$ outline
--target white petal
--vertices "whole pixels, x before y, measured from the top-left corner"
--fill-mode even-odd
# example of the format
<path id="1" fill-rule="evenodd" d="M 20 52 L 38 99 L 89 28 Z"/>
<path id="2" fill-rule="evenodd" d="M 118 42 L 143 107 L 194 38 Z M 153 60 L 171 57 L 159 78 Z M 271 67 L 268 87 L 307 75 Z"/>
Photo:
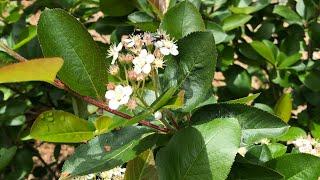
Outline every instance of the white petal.
<path id="1" fill-rule="evenodd" d="M 118 109 L 121 104 L 117 101 L 116 100 L 113 100 L 109 101 L 109 105 L 108 103 L 109 108 L 114 110 Z"/>
<path id="2" fill-rule="evenodd" d="M 125 86 L 124 88 L 124 92 L 126 96 L 130 96 L 131 95 L 133 91 L 131 87 L 129 86 Z"/>
<path id="3" fill-rule="evenodd" d="M 148 54 L 146 58 L 146 63 L 152 63 L 153 62 L 155 58 L 153 54 Z"/>
<path id="4" fill-rule="evenodd" d="M 154 114 L 154 118 L 157 120 L 160 120 L 162 117 L 162 113 L 160 111 L 156 111 Z"/>
<path id="5" fill-rule="evenodd" d="M 113 90 L 108 90 L 105 95 L 105 98 L 108 99 L 114 99 L 115 95 L 115 91 Z"/>
<path id="6" fill-rule="evenodd" d="M 115 88 L 115 92 L 117 93 L 123 91 L 123 86 L 121 85 L 117 85 Z"/>
<path id="7" fill-rule="evenodd" d="M 173 56 L 177 56 L 179 53 L 177 49 L 176 48 L 172 48 L 171 47 L 170 52 Z"/>
<path id="8" fill-rule="evenodd" d="M 151 72 L 151 65 L 149 64 L 145 64 L 142 69 L 143 73 L 148 74 Z"/>
<path id="9" fill-rule="evenodd" d="M 112 62 L 111 63 L 112 65 L 115 64 L 116 60 L 118 57 L 118 53 L 114 53 L 113 56 Z"/>
<path id="10" fill-rule="evenodd" d="M 123 105 L 128 103 L 128 102 L 130 98 L 130 96 L 124 96 L 120 101 L 119 103 Z"/>
<path id="11" fill-rule="evenodd" d="M 169 55 L 170 54 L 170 50 L 168 48 L 164 47 L 162 47 L 161 49 L 160 47 L 160 52 L 164 55 Z"/>
<path id="12" fill-rule="evenodd" d="M 142 49 L 139 55 L 141 57 L 145 57 L 149 54 L 148 53 L 146 49 Z"/>
<path id="13" fill-rule="evenodd" d="M 129 42 L 127 46 L 129 47 L 133 47 L 135 44 L 134 40 L 130 41 L 132 42 Z"/>
<path id="14" fill-rule="evenodd" d="M 140 74 L 142 72 L 142 68 L 140 66 L 136 65 L 134 68 L 134 72 L 138 74 Z"/>
<path id="15" fill-rule="evenodd" d="M 158 41 L 154 43 L 155 46 L 159 48 L 162 47 L 163 47 L 163 42 L 162 41 Z"/>
<path id="16" fill-rule="evenodd" d="M 120 50 L 121 52 L 121 50 L 123 46 L 124 45 L 120 42 L 115 49 L 115 50 L 119 52 Z"/>

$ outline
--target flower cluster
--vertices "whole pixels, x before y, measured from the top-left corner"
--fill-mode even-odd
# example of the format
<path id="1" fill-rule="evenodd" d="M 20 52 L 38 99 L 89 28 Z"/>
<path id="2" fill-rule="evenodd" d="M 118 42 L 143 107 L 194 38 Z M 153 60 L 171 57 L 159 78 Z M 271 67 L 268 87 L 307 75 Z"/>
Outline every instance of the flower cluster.
<path id="1" fill-rule="evenodd" d="M 295 140 L 291 142 L 288 142 L 288 144 L 292 144 L 300 151 L 298 152 L 311 154 L 313 155 L 318 156 L 320 157 L 320 142 L 313 138 L 309 135 L 305 138 L 302 138 L 302 137 Z"/>
<path id="2" fill-rule="evenodd" d="M 112 57 L 112 61 L 108 71 L 113 76 L 120 81 L 116 84 L 108 85 L 108 90 L 105 96 L 108 102 L 108 106 L 112 109 L 117 109 L 122 105 L 126 105 L 129 109 L 133 109 L 139 104 L 135 102 L 136 97 L 140 99 L 137 94 L 138 88 L 142 89 L 146 81 L 151 79 L 155 86 L 155 90 L 158 86 L 158 68 L 164 68 L 165 64 L 164 58 L 169 55 L 176 56 L 179 54 L 178 47 L 173 39 L 163 32 L 159 31 L 156 33 L 144 33 L 132 35 L 126 35 L 122 37 L 120 43 L 111 45 L 108 51 L 108 57 Z"/>

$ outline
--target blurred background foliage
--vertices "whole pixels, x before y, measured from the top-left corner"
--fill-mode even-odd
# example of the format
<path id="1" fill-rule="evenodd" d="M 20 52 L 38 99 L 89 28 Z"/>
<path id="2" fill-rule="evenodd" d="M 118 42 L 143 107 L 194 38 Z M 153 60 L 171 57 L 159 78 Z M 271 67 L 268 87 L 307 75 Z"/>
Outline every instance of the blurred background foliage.
<path id="1" fill-rule="evenodd" d="M 215 38 L 219 57 L 214 81 L 215 101 L 225 101 L 243 97 L 256 93 L 261 94 L 252 104 L 257 107 L 275 114 L 294 127 L 293 136 L 310 133 L 314 138 L 320 138 L 320 16 L 320 0 L 315 0 L 229 0 L 189 0 L 200 12 L 204 21 L 206 30 L 212 32 Z M 0 0 L 0 27 L 1 41 L 28 59 L 39 58 L 42 54 L 37 37 L 36 26 L 41 12 L 46 8 L 61 8 L 66 10 L 84 24 L 94 38 L 105 52 L 111 42 L 119 42 L 122 35 L 131 33 L 135 31 L 156 31 L 166 11 L 175 5 L 179 0 L 58 0 L 54 1 L 48 0 L 16 1 Z M 41 112 L 51 109 L 62 109 L 84 117 L 91 112 L 92 108 L 80 100 L 72 97 L 67 93 L 48 84 L 36 82 L 15 84 L 0 84 L 0 179 L 22 179 L 26 178 L 53 179 L 58 177 L 64 160 L 73 150 L 73 145 L 52 145 L 31 140 L 27 135 L 34 120 Z M 0 50 L 0 67 L 15 62 L 14 58 Z M 44 151 L 43 147 L 49 148 Z"/>

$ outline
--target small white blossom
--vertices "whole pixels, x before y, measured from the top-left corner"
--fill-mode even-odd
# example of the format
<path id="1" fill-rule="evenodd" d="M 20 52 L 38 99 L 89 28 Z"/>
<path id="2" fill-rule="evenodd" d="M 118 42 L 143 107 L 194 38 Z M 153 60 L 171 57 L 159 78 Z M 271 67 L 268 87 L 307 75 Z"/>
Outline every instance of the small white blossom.
<path id="1" fill-rule="evenodd" d="M 153 64 L 155 68 L 163 68 L 164 67 L 164 63 L 163 59 L 159 58 L 157 58 L 155 59 Z"/>
<path id="2" fill-rule="evenodd" d="M 166 55 L 173 54 L 171 55 L 175 56 L 179 54 L 178 50 L 178 46 L 172 41 L 166 40 L 160 40 L 155 43 L 155 46 L 160 49 L 161 54 Z"/>
<path id="3" fill-rule="evenodd" d="M 131 95 L 133 91 L 131 87 L 129 86 L 127 86 L 117 85 L 114 90 L 108 90 L 105 95 L 105 97 L 108 101 L 109 99 L 108 105 L 110 109 L 114 109 L 114 110 L 119 108 L 119 106 L 123 105 L 128 103 Z"/>
<path id="4" fill-rule="evenodd" d="M 134 46 L 135 44 L 135 39 L 133 37 L 129 37 L 131 38 L 124 39 L 124 41 L 126 44 L 126 46 L 130 48 Z"/>
<path id="5" fill-rule="evenodd" d="M 108 57 L 112 57 L 112 61 L 111 64 L 115 64 L 116 59 L 119 57 L 119 53 L 122 49 L 123 45 L 121 42 L 117 45 L 115 44 L 111 45 L 108 51 Z"/>
<path id="6" fill-rule="evenodd" d="M 152 68 L 151 69 L 151 64 L 155 59 L 154 55 L 153 54 L 149 54 L 146 49 L 142 49 L 139 55 L 140 56 L 135 57 L 132 62 L 133 62 L 134 66 L 134 71 L 138 74 L 142 73 L 146 74 L 148 74 L 150 73 Z"/>
<path id="7" fill-rule="evenodd" d="M 155 120 L 159 120 L 162 119 L 162 113 L 160 111 L 156 111 L 154 114 L 154 116 Z"/>

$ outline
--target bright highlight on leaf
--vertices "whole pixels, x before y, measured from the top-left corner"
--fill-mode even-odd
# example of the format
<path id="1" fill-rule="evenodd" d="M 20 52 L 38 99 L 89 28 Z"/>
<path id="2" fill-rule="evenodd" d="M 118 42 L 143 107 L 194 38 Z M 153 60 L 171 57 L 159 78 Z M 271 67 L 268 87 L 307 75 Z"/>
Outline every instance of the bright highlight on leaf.
<path id="1" fill-rule="evenodd" d="M 64 61 L 60 58 L 44 58 L 42 59 L 37 59 L 19 63 L 8 65 L 0 68 L 0 83 L 12 83 L 16 82 L 37 81 L 42 81 L 50 83 L 53 83 L 55 78 L 56 78 L 56 75 L 62 66 Z"/>

